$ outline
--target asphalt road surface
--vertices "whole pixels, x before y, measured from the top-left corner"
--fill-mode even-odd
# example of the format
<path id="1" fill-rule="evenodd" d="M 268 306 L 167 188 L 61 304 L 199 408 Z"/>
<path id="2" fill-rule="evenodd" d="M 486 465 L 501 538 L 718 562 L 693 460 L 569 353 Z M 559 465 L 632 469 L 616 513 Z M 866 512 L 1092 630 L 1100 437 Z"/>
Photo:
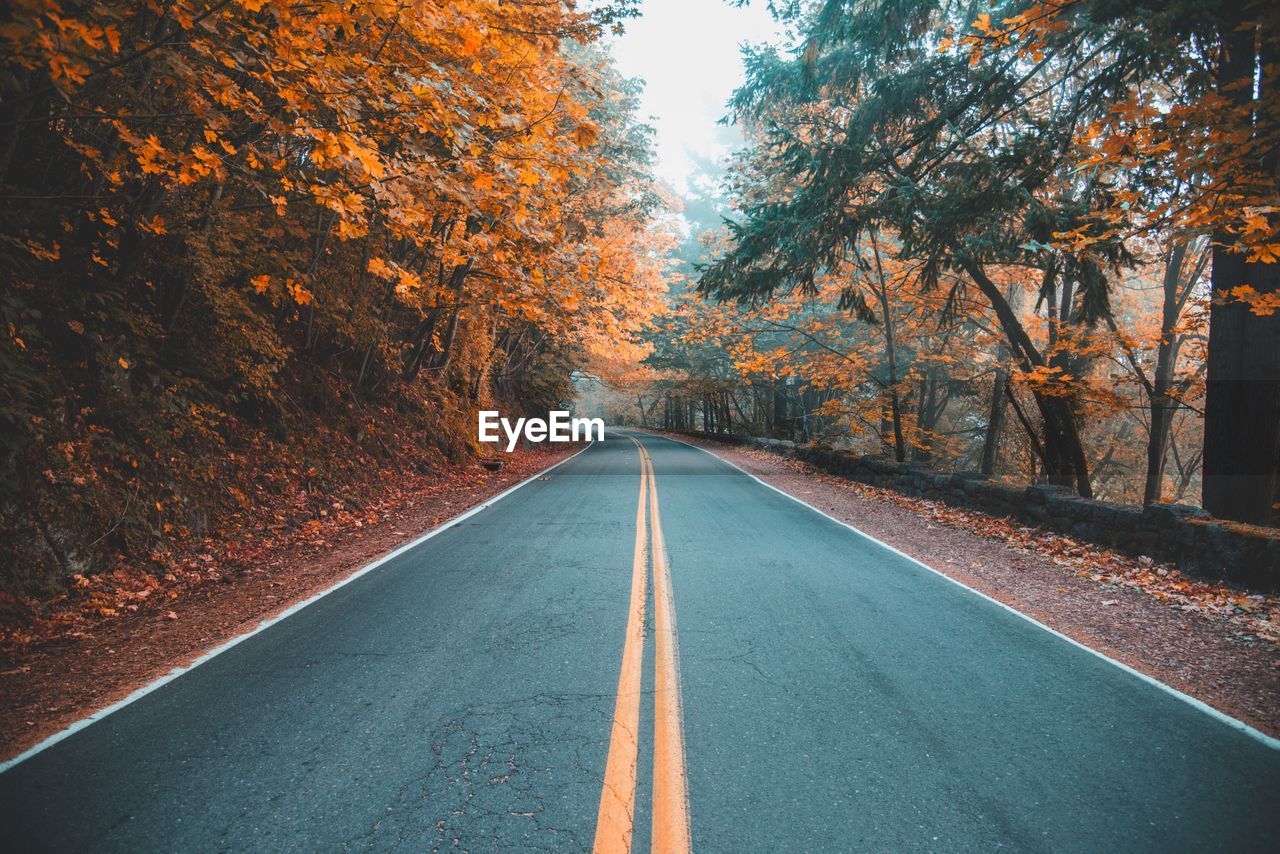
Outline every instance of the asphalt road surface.
<path id="1" fill-rule="evenodd" d="M 1280 750 L 753 480 L 703 451 L 670 440 L 615 432 L 563 465 L 165 685 L 0 774 L 0 850 L 9 851 L 627 850 L 734 852 L 849 851 L 1280 851 Z"/>

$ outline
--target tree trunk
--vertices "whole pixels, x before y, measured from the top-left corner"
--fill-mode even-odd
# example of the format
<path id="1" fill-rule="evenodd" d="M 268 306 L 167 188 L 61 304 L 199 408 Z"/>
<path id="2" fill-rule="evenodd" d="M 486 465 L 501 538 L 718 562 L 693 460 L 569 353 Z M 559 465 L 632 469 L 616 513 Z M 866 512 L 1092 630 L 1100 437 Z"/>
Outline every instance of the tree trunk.
<path id="1" fill-rule="evenodd" d="M 1088 465 L 1075 414 L 1070 403 L 1062 398 L 1032 392 L 1043 422 L 1044 437 L 1041 457 L 1049 482 L 1072 485 L 1082 497 L 1092 497 Z M 999 288 L 986 274 L 981 265 L 959 252 L 957 259 L 995 310 L 1011 354 L 1024 369 L 1045 366 L 1046 362 Z"/>
<path id="2" fill-rule="evenodd" d="M 1280 264 L 1246 263 L 1245 257 L 1228 250 L 1234 236 L 1224 233 L 1215 235 L 1211 283 L 1214 300 L 1211 306 L 1206 381 L 1202 491 L 1204 508 L 1217 517 L 1268 526 L 1275 516 L 1274 507 L 1280 475 L 1277 461 L 1280 456 L 1280 312 L 1265 316 L 1253 313 L 1247 304 L 1229 300 L 1229 292 L 1246 284 L 1263 294 L 1280 292 Z M 1263 39 L 1263 57 L 1257 55 L 1257 30 L 1237 27 L 1238 21 L 1225 21 L 1218 85 L 1223 96 L 1241 105 L 1251 102 L 1255 86 L 1260 93 L 1275 84 L 1270 72 L 1273 48 Z M 1273 178 L 1277 177 L 1277 158 L 1274 147 L 1260 167 Z M 1276 227 L 1277 214 L 1271 213 L 1271 227 Z M 1243 8 L 1236 10 L 1236 18 L 1244 16 Z"/>
<path id="3" fill-rule="evenodd" d="M 776 438 L 791 438 L 791 432 L 788 425 L 787 417 L 787 402 L 781 380 L 775 380 L 773 388 L 773 413 L 771 434 Z M 782 435 L 785 429 L 786 435 Z"/>
<path id="4" fill-rule="evenodd" d="M 980 471 L 988 477 L 994 476 L 998 453 L 998 449 L 1006 411 L 1005 389 L 1009 381 L 1009 374 L 1002 368 L 997 368 L 993 382 L 987 427 L 984 434 Z"/>
<path id="5" fill-rule="evenodd" d="M 1163 282 L 1163 296 L 1160 339 L 1158 347 L 1156 368 L 1151 390 L 1151 409 L 1143 499 L 1144 504 L 1160 503 L 1167 448 L 1175 403 L 1169 392 L 1177 356 L 1177 343 L 1175 329 L 1180 311 L 1179 293 L 1183 278 L 1182 273 L 1186 256 L 1187 243 L 1181 240 L 1171 250 L 1167 259 Z"/>
<path id="6" fill-rule="evenodd" d="M 431 348 L 431 342 L 441 309 L 433 309 L 420 327 L 417 333 L 417 342 L 413 355 L 404 372 L 404 380 L 409 381 L 415 380 L 425 361 L 432 370 L 440 370 L 447 366 L 461 311 L 461 300 L 466 280 L 474 265 L 473 259 L 454 267 L 450 275 L 449 286 L 455 300 L 445 338 L 439 351 L 431 355 L 430 361 L 426 362 L 426 356 Z"/>
<path id="7" fill-rule="evenodd" d="M 442 370 L 447 367 L 450 361 L 457 330 L 463 309 L 459 306 L 453 309 L 440 350 L 433 358 L 429 368 L 434 371 Z"/>
<path id="8" fill-rule="evenodd" d="M 906 452 L 901 417 L 901 406 L 899 398 L 895 338 L 895 329 L 876 237 L 874 231 L 870 233 L 879 286 L 874 288 L 881 308 L 885 346 L 885 355 L 888 367 L 888 390 L 892 425 L 894 457 L 898 463 L 905 462 Z"/>
<path id="9" fill-rule="evenodd" d="M 415 333 L 415 344 L 410 361 L 406 364 L 403 377 L 407 382 L 416 379 L 430 345 L 430 340 L 434 333 L 434 329 L 439 313 L 439 309 L 432 309 L 419 325 Z"/>

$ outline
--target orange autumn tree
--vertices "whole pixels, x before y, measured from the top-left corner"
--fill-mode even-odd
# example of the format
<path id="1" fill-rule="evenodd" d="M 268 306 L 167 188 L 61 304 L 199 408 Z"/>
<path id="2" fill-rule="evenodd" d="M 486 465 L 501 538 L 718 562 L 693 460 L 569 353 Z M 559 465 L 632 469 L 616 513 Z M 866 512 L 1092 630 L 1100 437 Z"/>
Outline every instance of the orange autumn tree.
<path id="1" fill-rule="evenodd" d="M 948 408 L 961 397 L 974 397 L 978 380 L 990 372 L 991 365 L 982 365 L 984 329 L 948 306 L 944 292 L 920 292 L 890 236 L 879 235 L 861 247 L 861 251 L 819 278 L 812 294 L 789 293 L 759 306 L 688 304 L 682 310 L 698 316 L 683 339 L 690 344 L 711 344 L 730 353 L 734 371 L 747 383 L 790 386 L 800 394 L 804 432 L 811 437 L 848 437 L 868 452 L 888 454 L 899 461 L 955 456 L 954 435 L 981 431 L 977 428 L 950 423 Z"/>
<path id="2" fill-rule="evenodd" d="M 625 2 L 579 11 L 570 3 L 359 3 L 226 0 L 96 4 L 87 10 L 46 0 L 18 0 L 0 23 L 0 190 L 3 200 L 0 368 L 8 379 L 0 406 L 5 451 L 0 489 L 5 590 L 56 587 L 63 577 L 142 554 L 162 555 L 169 543 L 206 530 L 249 490 L 227 488 L 235 477 L 265 485 L 261 501 L 306 479 L 336 485 L 363 474 L 362 460 L 390 460 L 425 449 L 457 460 L 474 440 L 473 409 L 493 404 L 531 411 L 569 403 L 574 372 L 608 360 L 610 342 L 634 356 L 662 289 L 647 131 L 634 118 L 636 87 L 618 76 L 594 40 L 633 9 Z"/>

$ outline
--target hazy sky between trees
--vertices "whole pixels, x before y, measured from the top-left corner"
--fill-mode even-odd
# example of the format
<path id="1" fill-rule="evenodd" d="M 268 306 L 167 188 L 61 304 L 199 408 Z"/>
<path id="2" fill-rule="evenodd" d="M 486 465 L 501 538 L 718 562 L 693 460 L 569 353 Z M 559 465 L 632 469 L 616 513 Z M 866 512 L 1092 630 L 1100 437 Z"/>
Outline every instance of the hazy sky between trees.
<path id="1" fill-rule="evenodd" d="M 656 130 L 657 174 L 680 192 L 695 166 L 689 152 L 706 157 L 726 154 L 726 130 L 716 124 L 726 113 L 726 102 L 743 77 L 740 47 L 743 43 L 782 42 L 783 31 L 769 13 L 763 0 L 739 8 L 726 0 L 648 0 L 643 3 L 641 17 L 628 22 L 624 36 L 614 39 L 613 52 L 620 70 L 625 76 L 642 78 L 646 83 L 640 116 L 649 117 Z"/>

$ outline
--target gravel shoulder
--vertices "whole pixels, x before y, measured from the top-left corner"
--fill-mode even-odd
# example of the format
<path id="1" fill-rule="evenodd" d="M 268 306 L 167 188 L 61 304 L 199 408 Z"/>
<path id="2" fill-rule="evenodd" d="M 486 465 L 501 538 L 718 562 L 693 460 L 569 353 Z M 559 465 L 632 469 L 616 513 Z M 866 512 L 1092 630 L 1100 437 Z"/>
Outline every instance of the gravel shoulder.
<path id="1" fill-rule="evenodd" d="M 1273 635 L 1279 604 L 1275 598 L 1183 580 L 1175 568 L 1132 559 L 1006 520 L 900 495 L 819 472 L 794 459 L 680 435 L 672 437 L 703 448 L 763 480 L 919 560 L 942 573 L 1004 603 L 1087 646 L 1124 663 L 1270 735 L 1280 737 L 1280 644 Z"/>
<path id="2" fill-rule="evenodd" d="M 332 586 L 374 560 L 579 450 L 579 445 L 546 445 L 502 456 L 505 464 L 499 472 L 487 471 L 477 462 L 417 491 L 389 499 L 376 518 L 341 515 L 282 539 L 254 549 L 251 560 L 231 559 L 236 543 L 214 543 L 200 578 L 142 591 L 155 593 L 144 598 L 134 592 L 128 609 L 109 608 L 111 616 L 79 621 L 33 642 L 0 644 L 0 758 L 10 758 L 78 720 L 121 699 L 173 669 L 190 663 L 207 651 L 255 628 L 264 620 Z M 131 593 L 122 582 L 117 594 L 127 600 Z"/>

